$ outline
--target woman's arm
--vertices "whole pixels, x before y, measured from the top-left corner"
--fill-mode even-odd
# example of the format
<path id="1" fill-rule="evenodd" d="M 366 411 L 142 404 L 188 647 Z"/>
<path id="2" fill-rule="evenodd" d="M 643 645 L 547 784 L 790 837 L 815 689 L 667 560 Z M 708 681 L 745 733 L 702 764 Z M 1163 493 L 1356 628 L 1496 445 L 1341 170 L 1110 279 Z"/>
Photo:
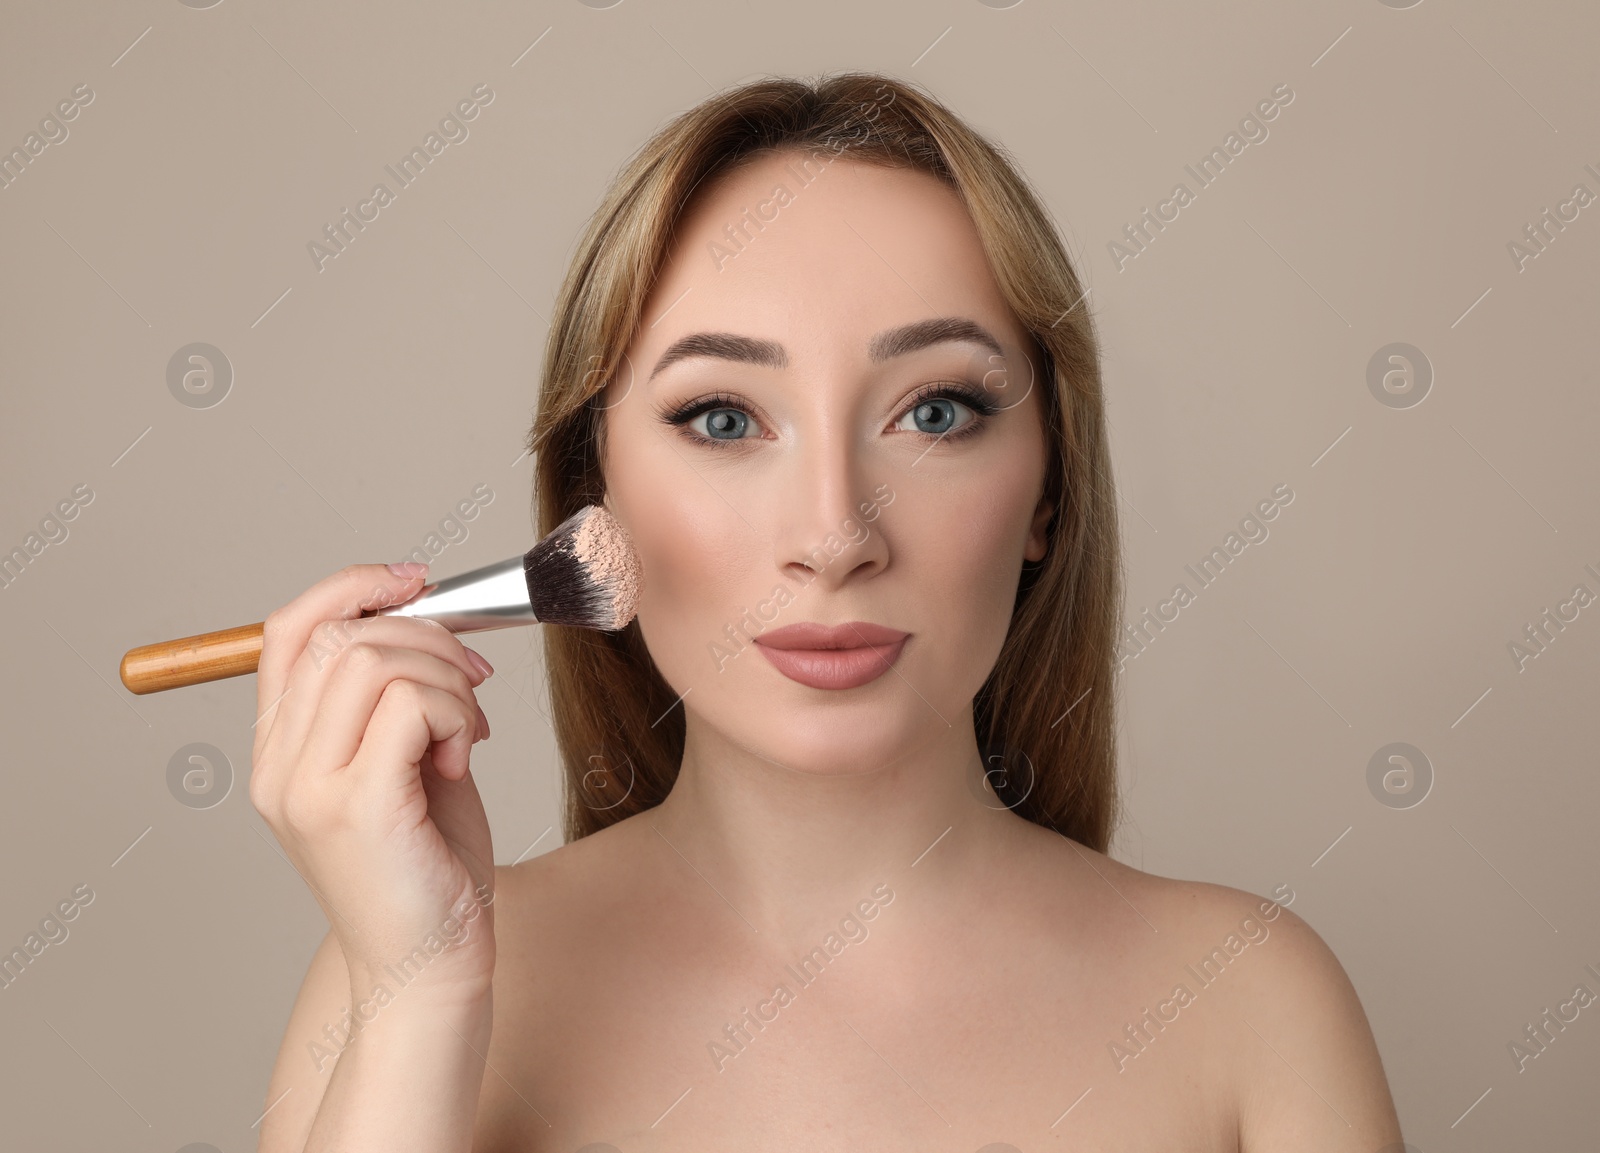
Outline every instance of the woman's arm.
<path id="1" fill-rule="evenodd" d="M 1304 1153 L 1370 1153 L 1402 1142 L 1397 1114 L 1371 1029 L 1354 987 L 1331 949 L 1302 918 L 1285 909 L 1273 920 L 1271 941 L 1258 947 L 1270 962 L 1255 970 L 1245 1001 L 1237 1067 L 1240 1079 L 1240 1153 L 1272 1153 L 1289 1148 Z"/>
<path id="2" fill-rule="evenodd" d="M 362 613 L 413 596 L 423 575 L 413 567 L 353 564 L 318 583 L 266 618 L 257 680 L 258 718 L 249 783 L 250 799 L 316 898 L 336 939 L 314 958 L 265 1106 L 263 1138 L 275 1150 L 467 1153 L 473 1143 L 476 1106 L 492 1019 L 492 977 L 495 961 L 492 843 L 487 818 L 469 768 L 472 745 L 490 734 L 474 692 L 493 669 L 444 627 L 418 619 Z M 325 1087 L 300 1075 L 302 1058 L 320 1078 L 336 1053 Z M 315 1099 L 274 1121 L 298 1090 Z"/>
<path id="3" fill-rule="evenodd" d="M 492 1020 L 492 1001 L 488 987 L 478 997 L 456 989 L 437 991 L 418 985 L 402 988 L 385 975 L 354 982 L 331 929 L 313 956 L 290 1017 L 269 1084 L 257 1153 L 307 1153 L 321 1149 L 401 1151 L 470 1149 Z M 360 1008 L 373 1018 L 350 1027 L 354 1009 Z M 374 997 L 375 986 L 383 985 L 387 997 Z"/>

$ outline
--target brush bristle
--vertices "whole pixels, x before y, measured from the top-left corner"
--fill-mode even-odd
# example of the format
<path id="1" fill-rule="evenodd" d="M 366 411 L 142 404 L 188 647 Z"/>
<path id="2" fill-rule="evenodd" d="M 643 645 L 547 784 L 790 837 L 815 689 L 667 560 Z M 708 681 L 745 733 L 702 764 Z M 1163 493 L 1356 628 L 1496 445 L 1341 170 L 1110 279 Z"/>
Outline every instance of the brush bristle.
<path id="1" fill-rule="evenodd" d="M 532 606 L 539 622 L 614 631 L 624 628 L 635 616 L 642 578 L 642 567 L 627 532 L 604 507 L 590 504 L 569 517 L 524 556 L 524 567 Z"/>

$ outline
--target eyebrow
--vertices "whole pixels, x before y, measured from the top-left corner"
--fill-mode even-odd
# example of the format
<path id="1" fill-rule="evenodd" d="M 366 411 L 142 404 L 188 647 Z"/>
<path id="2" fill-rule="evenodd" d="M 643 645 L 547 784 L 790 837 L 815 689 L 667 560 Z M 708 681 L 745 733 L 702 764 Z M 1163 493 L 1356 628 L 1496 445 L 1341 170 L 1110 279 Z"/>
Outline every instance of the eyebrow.
<path id="1" fill-rule="evenodd" d="M 869 357 L 875 364 L 945 342 L 969 342 L 985 347 L 997 355 L 1003 355 L 1003 348 L 991 332 L 976 322 L 965 317 L 943 317 L 922 320 L 882 331 L 870 339 L 868 346 Z M 691 358 L 714 358 L 780 369 L 788 366 L 788 355 L 783 346 L 775 341 L 722 332 L 699 332 L 682 337 L 667 348 L 652 370 L 651 379 L 672 363 Z"/>

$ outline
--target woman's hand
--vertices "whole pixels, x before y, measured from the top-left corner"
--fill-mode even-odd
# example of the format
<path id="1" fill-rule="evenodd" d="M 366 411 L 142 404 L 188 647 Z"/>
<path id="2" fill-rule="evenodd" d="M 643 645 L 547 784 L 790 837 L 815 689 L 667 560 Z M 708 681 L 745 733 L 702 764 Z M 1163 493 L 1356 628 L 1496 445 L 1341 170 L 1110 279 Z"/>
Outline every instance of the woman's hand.
<path id="1" fill-rule="evenodd" d="M 352 565 L 321 581 L 266 618 L 258 676 L 258 702 L 249 796 L 320 903 L 341 946 L 355 990 L 402 981 L 451 995 L 480 996 L 488 991 L 494 963 L 492 846 L 485 812 L 469 770 L 470 746 L 490 733 L 473 691 L 493 670 L 443 626 L 425 619 L 387 616 L 361 617 L 362 611 L 407 601 L 422 588 L 422 575 L 400 575 L 424 566 Z"/>

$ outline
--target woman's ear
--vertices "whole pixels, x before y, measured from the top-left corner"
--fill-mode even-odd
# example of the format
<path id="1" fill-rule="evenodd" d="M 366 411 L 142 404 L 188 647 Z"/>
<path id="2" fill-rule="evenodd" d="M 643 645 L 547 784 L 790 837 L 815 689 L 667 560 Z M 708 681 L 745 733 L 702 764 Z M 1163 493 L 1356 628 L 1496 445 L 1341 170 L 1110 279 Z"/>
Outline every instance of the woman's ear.
<path id="1" fill-rule="evenodd" d="M 1054 510 L 1054 504 L 1046 497 L 1042 497 L 1036 507 L 1029 531 L 1024 554 L 1025 560 L 1036 563 L 1042 560 L 1048 551 L 1049 540 L 1046 534 L 1048 525 Z"/>

